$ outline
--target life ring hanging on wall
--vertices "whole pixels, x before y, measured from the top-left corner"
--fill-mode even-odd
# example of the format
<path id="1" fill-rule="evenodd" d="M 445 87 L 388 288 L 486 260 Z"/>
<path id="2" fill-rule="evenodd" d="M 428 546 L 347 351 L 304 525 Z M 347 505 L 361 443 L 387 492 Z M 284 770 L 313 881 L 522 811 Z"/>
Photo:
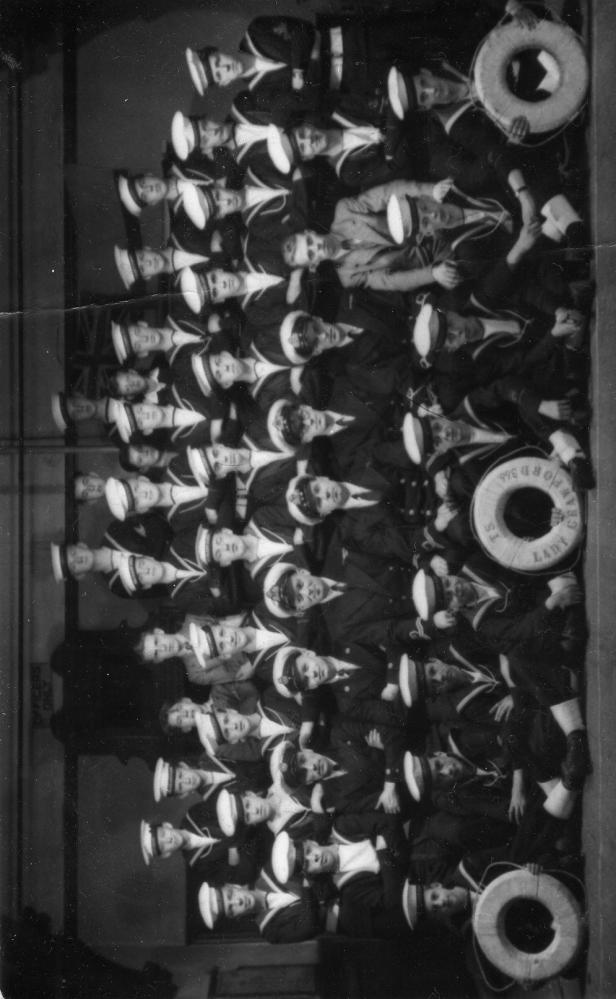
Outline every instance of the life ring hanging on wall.
<path id="1" fill-rule="evenodd" d="M 572 963 L 579 952 L 584 936 L 584 922 L 580 907 L 572 893 L 561 881 L 545 873 L 534 874 L 526 869 L 516 869 L 499 876 L 480 893 L 473 916 L 473 928 L 477 942 L 487 959 L 504 974 L 519 982 L 537 982 L 557 975 Z M 527 952 L 512 942 L 507 931 L 507 915 L 513 903 L 526 901 L 540 903 L 548 910 L 553 934 L 551 941 L 539 952 Z"/>
<path id="2" fill-rule="evenodd" d="M 481 479 L 474 492 L 471 508 L 471 521 L 478 541 L 489 556 L 505 568 L 527 573 L 544 572 L 559 563 L 576 549 L 583 535 L 583 513 L 581 501 L 568 472 L 556 463 L 545 458 L 525 455 L 512 458 L 491 468 Z M 554 507 L 563 514 L 563 519 L 542 536 L 530 539 L 517 536 L 506 523 L 505 514 L 508 503 L 519 489 L 538 489 L 549 497 Z"/>
<path id="3" fill-rule="evenodd" d="M 589 80 L 589 68 L 583 45 L 577 35 L 566 25 L 559 22 L 542 20 L 533 29 L 511 22 L 498 25 L 481 44 L 474 61 L 474 82 L 478 97 L 488 114 L 507 132 L 515 117 L 523 116 L 528 119 L 532 135 L 556 130 L 566 125 L 579 111 L 585 99 Z M 544 100 L 536 102 L 523 100 L 512 93 L 507 80 L 507 68 L 518 53 L 529 50 L 543 50 L 556 63 L 560 79 L 555 91 Z"/>

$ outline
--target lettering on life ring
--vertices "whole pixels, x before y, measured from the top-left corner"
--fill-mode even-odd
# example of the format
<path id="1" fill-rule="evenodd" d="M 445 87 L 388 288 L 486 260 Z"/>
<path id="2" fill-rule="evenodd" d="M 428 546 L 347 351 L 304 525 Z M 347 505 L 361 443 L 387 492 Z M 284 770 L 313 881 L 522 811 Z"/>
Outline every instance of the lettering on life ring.
<path id="1" fill-rule="evenodd" d="M 545 458 L 528 456 L 518 456 L 496 466 L 487 472 L 476 488 L 472 502 L 471 517 L 477 538 L 488 555 L 504 567 L 523 572 L 542 572 L 551 568 L 573 552 L 581 540 L 583 529 L 583 519 L 581 503 L 568 472 L 555 463 Z M 547 495 L 556 510 L 561 511 L 562 519 L 544 535 L 531 539 L 518 537 L 506 523 L 505 514 L 508 503 L 518 490 L 533 488 Z"/>
<path id="2" fill-rule="evenodd" d="M 544 873 L 534 874 L 526 869 L 518 869 L 501 875 L 489 884 L 480 894 L 473 916 L 473 929 L 478 943 L 488 960 L 505 974 L 519 982 L 536 982 L 556 976 L 573 961 L 579 952 L 584 937 L 584 923 L 579 904 L 569 889 L 553 876 Z M 507 929 L 507 918 L 512 906 L 519 902 L 537 903 L 544 906 L 551 921 L 551 940 L 543 949 L 533 952 L 523 950 L 512 941 Z"/>
<path id="3" fill-rule="evenodd" d="M 528 119 L 531 133 L 538 134 L 561 128 L 569 122 L 581 108 L 588 88 L 589 70 L 586 54 L 579 38 L 568 26 L 557 22 L 542 20 L 533 29 L 510 22 L 499 25 L 486 37 L 477 54 L 474 66 L 474 82 L 478 97 L 489 115 L 507 132 L 515 117 L 523 116 Z M 542 50 L 557 68 L 558 86 L 546 99 L 535 102 L 524 100 L 512 93 L 507 80 L 507 70 L 512 60 L 520 53 L 529 50 Z"/>

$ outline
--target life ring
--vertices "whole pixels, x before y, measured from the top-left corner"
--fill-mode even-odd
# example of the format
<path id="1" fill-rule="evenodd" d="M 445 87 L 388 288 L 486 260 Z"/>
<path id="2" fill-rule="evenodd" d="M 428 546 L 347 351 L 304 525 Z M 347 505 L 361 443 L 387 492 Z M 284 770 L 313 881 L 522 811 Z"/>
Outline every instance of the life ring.
<path id="1" fill-rule="evenodd" d="M 486 958 L 504 974 L 519 982 L 537 982 L 557 975 L 573 962 L 580 949 L 584 934 L 584 923 L 579 904 L 569 889 L 554 877 L 545 873 L 534 874 L 526 869 L 518 869 L 501 874 L 480 893 L 473 916 L 473 929 L 478 943 Z M 551 921 L 552 939 L 541 951 L 533 953 L 523 950 L 510 939 L 507 928 L 507 915 L 514 903 L 537 902 L 546 908 Z"/>
<path id="2" fill-rule="evenodd" d="M 586 95 L 589 79 L 589 69 L 585 51 L 579 38 L 568 26 L 558 22 L 542 20 L 532 29 L 511 22 L 499 25 L 486 37 L 477 54 L 474 65 L 474 81 L 478 97 L 496 123 L 507 131 L 515 117 L 524 116 L 529 120 L 531 134 L 539 134 L 561 128 L 573 118 L 582 105 Z M 516 54 L 528 49 L 544 51 L 549 59 L 555 63 L 559 77 L 558 85 L 552 94 L 544 100 L 536 102 L 526 101 L 512 94 L 507 81 L 507 69 Z"/>
<path id="3" fill-rule="evenodd" d="M 529 573 L 546 571 L 572 553 L 580 542 L 583 532 L 583 515 L 580 497 L 574 488 L 570 474 L 556 463 L 545 458 L 525 455 L 512 458 L 491 468 L 483 477 L 475 489 L 471 509 L 472 522 L 477 539 L 488 555 L 501 565 L 512 570 Z M 517 491 L 532 487 L 547 495 L 555 508 L 563 514 L 562 521 L 540 537 L 531 539 L 519 537 L 508 526 L 505 519 L 507 504 Z"/>

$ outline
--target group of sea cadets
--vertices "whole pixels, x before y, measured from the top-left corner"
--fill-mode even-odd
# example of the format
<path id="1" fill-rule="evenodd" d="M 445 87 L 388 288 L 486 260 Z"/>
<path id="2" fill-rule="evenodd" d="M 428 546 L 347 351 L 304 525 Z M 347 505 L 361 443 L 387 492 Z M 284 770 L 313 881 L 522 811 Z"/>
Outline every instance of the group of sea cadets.
<path id="1" fill-rule="evenodd" d="M 79 542 L 51 546 L 57 580 L 100 571 L 118 596 L 161 600 L 137 646 L 145 663 L 181 660 L 190 686 L 203 694 L 160 707 L 171 758 L 157 761 L 153 797 L 191 797 L 181 824 L 143 820 L 139 839 L 146 864 L 181 853 L 198 882 L 198 906 L 207 929 L 229 929 L 229 919 L 252 918 L 267 941 L 290 942 L 326 933 L 401 938 L 439 918 L 459 926 L 469 918 L 494 862 L 568 864 L 576 851 L 577 803 L 590 764 L 580 694 L 586 637 L 581 580 L 570 564 L 536 576 L 506 570 L 478 547 L 470 521 L 472 498 L 486 471 L 513 455 L 549 458 L 580 493 L 595 486 L 585 447 L 587 320 L 586 227 L 557 164 L 564 136 L 533 147 L 523 118 L 499 128 L 478 103 L 468 74 L 473 52 L 499 14 L 532 28 L 536 17 L 516 0 L 322 22 L 279 16 L 255 18 L 232 55 L 211 46 L 186 52 L 187 67 L 199 96 L 239 80 L 245 85 L 224 121 L 175 114 L 164 173 L 118 174 L 121 209 L 135 218 L 165 203 L 172 233 L 164 249 L 115 247 L 116 264 L 127 290 L 167 275 L 168 311 L 153 324 L 131 312 L 112 322 L 109 335 L 119 363 L 103 399 L 61 393 L 53 398 L 53 415 L 61 430 L 98 418 L 120 450 L 118 475 L 76 474 L 77 501 L 107 505 L 114 519 L 95 547 Z M 516 86 L 551 93 L 550 68 L 520 59 Z M 174 734 L 194 733 L 193 754 L 173 755 Z M 558 511 L 546 512 L 546 529 L 558 522 Z"/>

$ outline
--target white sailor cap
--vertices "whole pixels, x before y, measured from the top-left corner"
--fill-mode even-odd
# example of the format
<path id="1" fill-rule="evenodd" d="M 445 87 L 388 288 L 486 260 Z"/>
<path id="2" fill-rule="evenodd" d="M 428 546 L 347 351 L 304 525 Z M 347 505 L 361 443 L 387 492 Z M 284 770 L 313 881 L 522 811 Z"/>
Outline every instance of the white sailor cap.
<path id="1" fill-rule="evenodd" d="M 296 846 L 287 831 L 282 831 L 275 838 L 271 854 L 271 864 L 274 875 L 280 884 L 286 884 L 295 872 L 297 857 L 297 851 Z"/>
<path id="2" fill-rule="evenodd" d="M 409 108 L 409 97 L 406 82 L 402 73 L 393 65 L 388 74 L 387 81 L 388 97 L 390 105 L 394 113 L 399 120 L 403 120 Z"/>
<path id="3" fill-rule="evenodd" d="M 220 792 L 216 801 L 216 810 L 218 823 L 220 828 L 224 835 L 230 837 L 234 835 L 236 831 L 238 823 L 243 817 L 243 807 L 241 794 L 237 792 L 230 792 L 224 787 Z"/>
<path id="4" fill-rule="evenodd" d="M 172 118 L 171 131 L 171 140 L 174 151 L 180 160 L 186 160 L 189 155 L 199 144 L 198 127 L 195 120 L 184 115 L 181 111 L 177 111 Z"/>
<path id="5" fill-rule="evenodd" d="M 113 517 L 120 521 L 124 521 L 129 513 L 133 512 L 135 508 L 134 497 L 128 481 L 119 479 L 114 477 L 110 477 L 106 480 L 105 487 L 105 497 L 110 511 Z"/>
<path id="6" fill-rule="evenodd" d="M 200 448 L 186 447 L 186 456 L 191 471 L 195 479 L 201 486 L 208 487 L 211 481 L 215 476 L 207 453 L 208 447 Z"/>
<path id="7" fill-rule="evenodd" d="M 117 269 L 125 288 L 129 290 L 140 276 L 140 272 L 135 251 L 114 245 L 114 257 Z"/>
<path id="8" fill-rule="evenodd" d="M 210 885 L 205 881 L 201 886 L 198 893 L 198 903 L 201 916 L 208 929 L 212 930 L 219 917 L 224 911 L 224 904 L 221 890 Z"/>
<path id="9" fill-rule="evenodd" d="M 70 577 L 66 555 L 66 544 L 50 543 L 50 551 L 53 576 L 57 583 L 64 582 Z"/>

